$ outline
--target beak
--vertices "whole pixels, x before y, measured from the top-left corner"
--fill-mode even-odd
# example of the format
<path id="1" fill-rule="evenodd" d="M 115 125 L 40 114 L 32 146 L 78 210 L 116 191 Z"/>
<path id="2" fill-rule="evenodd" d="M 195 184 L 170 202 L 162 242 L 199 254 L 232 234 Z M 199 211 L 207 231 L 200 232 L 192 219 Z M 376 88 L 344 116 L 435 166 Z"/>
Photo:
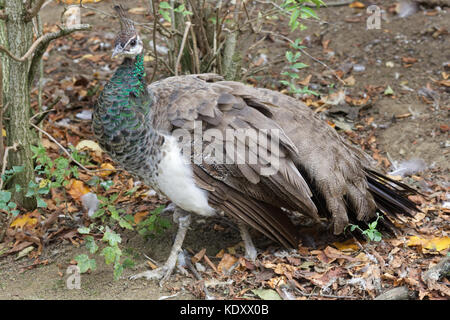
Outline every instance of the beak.
<path id="1" fill-rule="evenodd" d="M 115 47 L 113 52 L 111 58 L 113 58 L 117 55 L 122 52 L 122 49 L 119 45 Z"/>

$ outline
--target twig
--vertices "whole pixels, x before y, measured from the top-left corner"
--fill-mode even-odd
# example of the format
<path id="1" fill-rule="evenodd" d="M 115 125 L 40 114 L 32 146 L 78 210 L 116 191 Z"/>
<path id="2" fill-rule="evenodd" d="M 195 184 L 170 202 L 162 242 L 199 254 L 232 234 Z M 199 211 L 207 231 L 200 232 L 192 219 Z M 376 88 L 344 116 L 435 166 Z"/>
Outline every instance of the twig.
<path id="1" fill-rule="evenodd" d="M 29 58 L 38 45 L 45 39 L 45 35 L 44 35 L 40 37 L 31 45 L 31 46 L 27 52 L 21 57 L 17 57 L 6 48 L 2 46 L 0 46 L 0 51 L 2 51 L 4 52 L 14 60 L 20 62 L 22 62 Z"/>
<path id="2" fill-rule="evenodd" d="M 194 275 L 199 281 L 204 281 L 203 277 L 200 274 L 196 269 L 191 262 L 189 255 L 186 250 L 181 251 L 183 252 L 179 252 L 184 255 L 185 259 L 186 265 L 188 268 Z M 204 284 L 203 286 L 203 290 L 205 294 L 206 299 L 209 300 L 213 300 L 216 298 L 210 294 L 206 286 Z"/>
<path id="3" fill-rule="evenodd" d="M 162 59 L 159 59 L 158 61 L 163 64 L 165 68 L 169 71 L 171 75 L 175 75 L 175 74 L 174 70 L 170 67 L 166 61 Z M 149 53 L 150 56 L 155 58 L 156 59 L 154 54 L 153 53 Z"/>
<path id="4" fill-rule="evenodd" d="M 250 16 L 248 11 L 246 5 L 245 1 L 243 1 L 243 6 L 248 22 L 249 20 L 249 25 L 252 32 L 255 33 L 255 29 L 253 27 L 252 23 L 250 21 Z"/>
<path id="5" fill-rule="evenodd" d="M 43 87 L 42 80 L 44 75 L 43 64 L 42 58 L 39 63 L 39 70 L 38 91 L 38 110 L 42 111 L 42 99 Z M 35 34 L 39 37 L 43 36 L 43 27 L 41 19 L 39 15 L 37 15 L 33 20 L 33 24 L 35 28 Z"/>
<path id="6" fill-rule="evenodd" d="M 324 4 L 320 4 L 319 7 L 330 7 L 345 6 L 355 1 L 353 0 L 340 0 L 342 1 L 328 2 Z M 315 4 L 309 3 L 305 3 L 301 5 L 303 5 L 309 7 L 317 7 L 317 5 Z"/>
<path id="7" fill-rule="evenodd" d="M 200 63 L 198 51 L 197 41 L 195 33 L 194 28 L 191 28 L 190 30 L 192 39 L 193 51 L 194 69 L 194 73 L 200 73 Z"/>
<path id="8" fill-rule="evenodd" d="M 100 13 L 106 16 L 114 18 L 118 18 L 118 17 L 112 14 L 102 10 L 88 6 L 85 5 L 81 3 L 80 6 L 80 7 L 84 9 L 89 10 Z M 134 25 L 142 26 L 144 28 L 149 30 L 153 30 L 153 26 L 151 29 L 148 25 L 148 23 L 144 23 L 138 22 L 129 18 L 127 19 L 131 21 L 132 21 Z M 157 22 L 158 26 L 162 29 L 166 31 L 169 35 L 170 36 L 175 33 L 178 33 L 175 31 L 171 31 L 169 30 L 165 27 L 158 21 Z"/>
<path id="9" fill-rule="evenodd" d="M 73 157 L 55 138 L 45 131 L 34 124 L 33 124 L 31 120 L 35 117 L 33 116 L 34 117 L 30 118 L 30 125 L 32 126 L 40 132 L 44 134 L 58 146 L 69 158 L 81 168 L 86 171 L 88 172 L 92 172 L 92 170 L 88 169 L 76 160 Z"/>
<path id="10" fill-rule="evenodd" d="M 190 30 L 191 35 L 192 39 L 192 44 L 193 58 L 192 56 L 193 64 L 193 73 L 197 74 L 200 73 L 200 62 L 199 57 L 197 40 L 196 33 L 194 29 L 194 27 L 190 28 Z M 192 23 L 191 19 L 188 14 L 187 16 L 187 20 Z M 193 10 L 192 4 L 189 0 L 190 8 Z"/>
<path id="11" fill-rule="evenodd" d="M 183 54 L 184 49 L 187 37 L 187 35 L 191 26 L 191 22 L 187 21 L 182 40 L 178 56 L 176 61 L 175 68 L 175 76 L 178 76 L 178 69 L 182 54 Z"/>
<path id="12" fill-rule="evenodd" d="M 37 126 L 33 123 L 34 118 L 35 118 L 39 115 L 54 111 L 56 110 L 54 109 L 50 109 L 52 110 L 48 110 L 41 112 L 37 113 L 31 117 L 29 121 L 31 125 L 39 131 L 44 134 L 58 146 L 63 152 L 67 154 L 70 159 L 82 169 L 90 173 L 100 172 L 105 171 L 111 171 L 111 169 L 100 169 L 92 170 L 87 168 L 80 163 L 76 160 L 73 157 L 55 138 L 45 131 Z M 123 171 L 122 169 L 116 168 L 115 167 L 114 171 Z"/>
<path id="13" fill-rule="evenodd" d="M 79 24 L 81 25 L 76 25 L 65 28 L 60 28 L 60 30 L 56 32 L 48 33 L 42 36 L 42 40 L 36 44 L 36 40 L 32 47 L 35 45 L 36 53 L 34 55 L 32 59 L 29 71 L 28 80 L 30 84 L 33 81 L 35 73 L 39 65 L 39 62 L 42 56 L 45 52 L 50 42 L 54 40 L 65 36 L 77 31 L 83 31 L 90 30 L 91 26 L 87 24 Z M 31 47 L 29 51 L 32 49 Z"/>
<path id="14" fill-rule="evenodd" d="M 242 79 L 245 79 L 255 74 L 268 68 L 272 67 L 277 64 L 281 63 L 285 61 L 285 60 L 284 56 L 283 58 L 273 61 L 265 65 L 252 68 L 250 68 L 246 71 L 242 77 Z"/>
<path id="15" fill-rule="evenodd" d="M 61 28 L 58 32 L 50 33 L 41 36 L 32 44 L 27 52 L 21 57 L 17 57 L 6 48 L 0 45 L 0 51 L 4 52 L 14 60 L 19 62 L 23 62 L 29 58 L 39 45 L 39 48 L 33 58 L 30 68 L 30 74 L 31 72 L 33 77 L 29 76 L 29 80 L 34 77 L 34 73 L 37 66 L 33 65 L 40 61 L 40 58 L 45 51 L 51 41 L 77 31 L 87 30 L 91 28 L 91 26 L 86 24 L 77 25 L 66 28 Z"/>
<path id="16" fill-rule="evenodd" d="M 49 109 L 41 112 L 36 113 L 30 120 L 30 122 L 33 118 L 33 120 L 39 116 L 42 115 L 44 116 L 38 118 L 37 120 L 33 122 L 35 125 L 39 125 L 43 120 L 47 114 L 51 112 L 56 111 L 56 109 L 53 109 L 53 106 L 57 104 L 61 99 L 61 98 L 59 95 L 55 100 L 49 107 Z"/>
<path id="17" fill-rule="evenodd" d="M 200 29 L 201 33 L 199 35 L 199 43 L 201 43 L 203 47 L 203 49 L 206 49 L 208 55 L 212 54 L 211 51 L 210 45 L 208 43 L 208 39 L 203 21 L 204 21 L 204 10 L 202 9 L 198 11 L 197 8 L 192 0 L 188 0 L 188 1 L 193 12 L 194 13 L 193 18 L 196 18 L 197 24 L 196 22 L 196 26 Z"/>
<path id="18" fill-rule="evenodd" d="M 152 83 L 156 75 L 157 68 L 158 64 L 158 57 L 156 41 L 156 27 L 158 19 L 157 14 L 156 16 L 155 0 L 150 0 L 153 14 L 154 21 L 153 30 L 153 47 L 155 58 L 154 67 L 152 75 L 150 81 L 150 83 Z"/>
<path id="19" fill-rule="evenodd" d="M 118 18 L 118 16 L 112 14 L 107 12 L 93 7 L 87 6 L 81 3 L 81 0 L 80 2 L 80 7 L 85 9 L 97 12 L 109 17 L 116 18 Z M 134 24 L 134 21 L 133 22 Z"/>
<path id="20" fill-rule="evenodd" d="M 218 49 L 214 49 L 215 51 L 214 55 L 213 56 L 208 63 L 207 63 L 205 68 L 203 69 L 205 70 L 209 70 L 212 63 L 218 58 L 222 48 L 225 42 L 221 42 Z"/>

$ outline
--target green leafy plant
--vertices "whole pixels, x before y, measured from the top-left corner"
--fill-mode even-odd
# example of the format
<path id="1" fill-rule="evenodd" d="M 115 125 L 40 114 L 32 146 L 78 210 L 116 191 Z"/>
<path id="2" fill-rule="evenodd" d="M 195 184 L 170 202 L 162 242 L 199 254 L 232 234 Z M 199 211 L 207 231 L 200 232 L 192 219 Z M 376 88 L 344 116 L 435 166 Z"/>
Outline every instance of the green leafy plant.
<path id="1" fill-rule="evenodd" d="M 49 157 L 43 145 L 39 144 L 38 146 L 31 146 L 33 153 L 33 159 L 35 159 L 37 164 L 35 170 L 40 179 L 39 184 L 34 181 L 29 181 L 26 197 L 36 197 L 38 207 L 46 207 L 46 203 L 42 198 L 43 195 L 49 194 L 52 188 L 58 188 L 67 186 L 71 176 L 78 178 L 78 167 L 70 164 L 69 160 L 63 157 L 58 157 L 57 159 L 53 160 Z"/>
<path id="2" fill-rule="evenodd" d="M 171 224 L 169 220 L 160 216 L 160 214 L 165 207 L 166 206 L 160 206 L 152 211 L 147 218 L 140 222 L 137 226 L 138 233 L 142 236 L 146 237 L 150 237 L 156 234 L 162 233 L 163 231 L 171 226 Z"/>
<path id="3" fill-rule="evenodd" d="M 105 263 L 109 265 L 112 264 L 114 269 L 114 279 L 119 279 L 124 269 L 130 267 L 134 266 L 134 262 L 129 258 L 122 259 L 123 252 L 119 246 L 122 240 L 120 235 L 116 233 L 107 227 L 100 226 L 96 229 L 104 234 L 101 240 L 107 245 L 101 250 L 100 255 L 104 257 Z M 94 236 L 88 235 L 91 231 L 91 228 L 95 228 L 95 224 L 93 224 L 89 227 L 78 228 L 78 232 L 81 234 L 87 234 L 84 238 L 86 247 L 91 254 L 95 254 L 98 253 L 99 247 L 95 241 Z M 96 263 L 95 259 L 91 259 L 87 254 L 81 254 L 74 258 L 77 262 L 80 269 L 80 273 L 84 273 L 90 270 L 96 270 Z"/>
<path id="4" fill-rule="evenodd" d="M 168 2 L 164 1 L 159 3 L 159 12 L 165 21 L 172 22 L 171 13 L 172 9 L 174 13 L 180 13 L 184 16 L 188 15 L 192 15 L 192 12 L 186 9 L 185 4 L 180 4 L 174 8 L 173 8 Z"/>
<path id="5" fill-rule="evenodd" d="M 289 80 L 281 80 L 280 82 L 289 88 L 289 91 L 293 94 L 309 94 L 318 95 L 316 91 L 309 90 L 307 86 L 300 88 L 298 87 L 296 82 L 299 78 L 298 71 L 309 66 L 299 61 L 301 56 L 301 52 L 300 49 L 305 48 L 300 45 L 300 39 L 296 39 L 295 42 L 291 43 L 291 47 L 297 50 L 293 52 L 288 50 L 285 55 L 286 59 L 289 63 L 287 66 L 287 71 L 282 72 L 281 75 L 287 76 Z"/>
<path id="6" fill-rule="evenodd" d="M 377 212 L 377 216 L 376 220 L 368 224 L 368 229 L 364 230 L 359 227 L 359 226 L 354 224 L 350 224 L 347 228 L 350 228 L 351 233 L 352 232 L 356 230 L 360 231 L 362 235 L 366 237 L 369 241 L 373 241 L 378 242 L 382 240 L 382 234 L 376 229 L 378 224 L 379 219 L 384 217 L 380 216 Z"/>
<path id="7" fill-rule="evenodd" d="M 117 208 L 115 203 L 119 197 L 119 193 L 114 193 L 108 196 L 97 196 L 99 200 L 99 207 L 91 218 L 97 220 L 88 227 L 79 228 L 78 232 L 84 235 L 85 245 L 90 254 L 99 254 L 104 257 L 106 264 L 113 265 L 113 273 L 116 280 L 120 277 L 124 269 L 134 265 L 133 260 L 128 257 L 123 259 L 123 252 L 121 246 L 121 239 L 120 235 L 112 230 L 117 224 L 124 229 L 133 230 L 137 229 L 138 233 L 146 237 L 159 233 L 171 226 L 168 220 L 160 217 L 159 213 L 164 209 L 164 205 L 159 207 L 150 213 L 150 215 L 135 227 L 134 216 L 125 213 L 125 210 Z M 78 263 L 81 274 L 90 270 L 95 270 L 96 266 L 95 259 L 91 258 L 86 254 L 81 254 L 74 258 Z M 87 183 L 91 186 L 100 186 L 107 191 L 115 184 L 110 180 L 103 181 L 98 177 L 93 177 Z M 94 237 L 89 234 L 93 232 L 103 234 L 101 241 L 105 244 L 104 248 L 99 252 L 99 244 L 97 244 Z M 127 193 L 131 194 L 136 191 L 134 188 Z"/>
<path id="8" fill-rule="evenodd" d="M 0 210 L 4 211 L 8 214 L 12 214 L 13 217 L 15 217 L 19 214 L 19 210 L 17 210 L 17 204 L 11 200 L 12 192 L 8 190 L 0 190 Z M 5 171 L 1 178 L 3 182 L 3 185 L 7 185 L 7 184 L 15 174 L 19 173 L 23 171 L 23 166 L 14 166 L 10 169 Z M 21 190 L 21 186 L 16 183 L 15 188 L 17 192 Z"/>
<path id="9" fill-rule="evenodd" d="M 299 38 L 289 44 L 294 51 L 287 51 L 285 55 L 288 63 L 287 70 L 280 74 L 285 76 L 289 79 L 279 81 L 284 85 L 288 87 L 290 93 L 295 94 L 309 94 L 318 95 L 316 91 L 309 90 L 307 86 L 300 88 L 297 85 L 297 81 L 299 77 L 298 71 L 309 66 L 300 61 L 302 51 L 305 47 L 300 45 L 301 41 Z M 298 29 L 303 30 L 307 27 L 299 21 L 301 19 L 318 18 L 314 10 L 303 5 L 307 2 L 311 2 L 308 0 L 284 0 L 281 7 L 290 17 L 288 24 L 290 27 L 292 32 Z M 324 4 L 322 0 L 312 0 L 313 3 L 319 6 Z"/>
<path id="10" fill-rule="evenodd" d="M 104 224 L 108 223 L 113 225 L 118 222 L 120 227 L 127 229 L 134 230 L 133 223 L 133 216 L 129 215 L 122 217 L 120 215 L 124 210 L 116 209 L 113 203 L 117 197 L 117 193 L 109 197 L 100 197 L 101 202 L 100 207 L 92 218 L 102 218 L 102 225 L 98 226 L 94 223 L 87 227 L 78 228 L 78 232 L 84 235 L 85 245 L 90 254 L 97 254 L 100 246 L 96 243 L 94 236 L 88 235 L 94 231 L 104 234 L 101 241 L 107 245 L 98 254 L 104 257 L 106 265 L 113 264 L 113 269 L 114 279 L 119 279 L 124 269 L 134 265 L 134 261 L 129 257 L 122 259 L 123 252 L 120 246 L 121 241 L 121 236 Z M 160 233 L 165 229 L 170 227 L 170 222 L 166 219 L 160 217 L 159 215 L 165 206 L 161 206 L 151 212 L 149 217 L 144 220 L 137 225 L 137 229 L 139 234 L 145 237 Z M 78 263 L 81 273 L 96 269 L 96 262 L 86 254 L 81 254 L 74 258 Z"/>
<path id="11" fill-rule="evenodd" d="M 80 163 L 85 166 L 90 166 L 95 165 L 89 161 L 91 161 L 91 159 L 90 155 L 88 152 L 78 151 L 74 146 L 70 145 L 69 148 L 71 152 L 71 154 L 74 160 L 78 161 Z"/>
<path id="12" fill-rule="evenodd" d="M 117 209 L 114 202 L 118 199 L 119 193 L 115 193 L 108 197 L 101 196 L 97 196 L 100 201 L 99 208 L 94 214 L 91 218 L 100 218 L 103 223 L 107 222 L 108 219 L 109 221 L 115 223 L 115 222 L 119 223 L 120 227 L 131 230 L 133 230 L 132 224 L 135 218 L 131 215 L 121 216 L 126 212 L 122 209 Z"/>
<path id="13" fill-rule="evenodd" d="M 289 25 L 291 27 L 291 31 L 295 31 L 299 27 L 301 31 L 307 28 L 298 19 L 303 19 L 314 18 L 318 19 L 317 15 L 313 9 L 304 5 L 305 3 L 310 2 L 314 3 L 317 6 L 324 5 L 324 2 L 321 0 L 284 0 L 281 6 L 290 16 Z"/>

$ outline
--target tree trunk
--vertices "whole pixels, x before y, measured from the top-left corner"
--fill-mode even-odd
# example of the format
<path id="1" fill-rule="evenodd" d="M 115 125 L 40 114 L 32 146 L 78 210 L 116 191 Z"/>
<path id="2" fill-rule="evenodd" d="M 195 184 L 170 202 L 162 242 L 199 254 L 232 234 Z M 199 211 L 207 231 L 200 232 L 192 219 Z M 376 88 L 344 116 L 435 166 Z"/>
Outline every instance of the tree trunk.
<path id="1" fill-rule="evenodd" d="M 1 60 L 3 68 L 3 106 L 8 109 L 4 115 L 3 114 L 5 127 L 7 134 L 7 145 L 12 145 L 15 141 L 19 146 L 17 152 L 10 152 L 8 160 L 8 167 L 15 166 L 23 166 L 24 170 L 12 179 L 11 186 L 18 184 L 22 187 L 20 192 L 16 192 L 12 187 L 13 198 L 16 203 L 27 209 L 33 209 L 36 205 L 34 198 L 28 198 L 24 196 L 29 182 L 34 180 L 34 168 L 32 158 L 32 152 L 30 146 L 37 143 L 36 136 L 29 126 L 29 119 L 31 115 L 30 96 L 30 87 L 28 81 L 29 58 L 23 62 L 15 61 L 5 54 L 3 54 Z M 4 10 L 8 17 L 7 21 L 0 20 L 0 44 L 9 49 L 13 55 L 21 58 L 32 44 L 33 36 L 32 23 L 24 20 L 26 9 L 22 0 L 8 0 L 4 1 Z"/>

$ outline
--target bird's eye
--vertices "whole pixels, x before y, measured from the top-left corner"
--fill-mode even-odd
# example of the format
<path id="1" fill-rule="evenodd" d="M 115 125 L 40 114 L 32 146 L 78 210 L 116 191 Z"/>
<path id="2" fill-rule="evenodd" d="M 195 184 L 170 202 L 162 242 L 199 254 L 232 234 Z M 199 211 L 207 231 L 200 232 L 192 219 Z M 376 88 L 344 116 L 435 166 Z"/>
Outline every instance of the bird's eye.
<path id="1" fill-rule="evenodd" d="M 136 44 L 136 40 L 132 40 L 130 43 L 130 45 L 134 47 Z"/>

